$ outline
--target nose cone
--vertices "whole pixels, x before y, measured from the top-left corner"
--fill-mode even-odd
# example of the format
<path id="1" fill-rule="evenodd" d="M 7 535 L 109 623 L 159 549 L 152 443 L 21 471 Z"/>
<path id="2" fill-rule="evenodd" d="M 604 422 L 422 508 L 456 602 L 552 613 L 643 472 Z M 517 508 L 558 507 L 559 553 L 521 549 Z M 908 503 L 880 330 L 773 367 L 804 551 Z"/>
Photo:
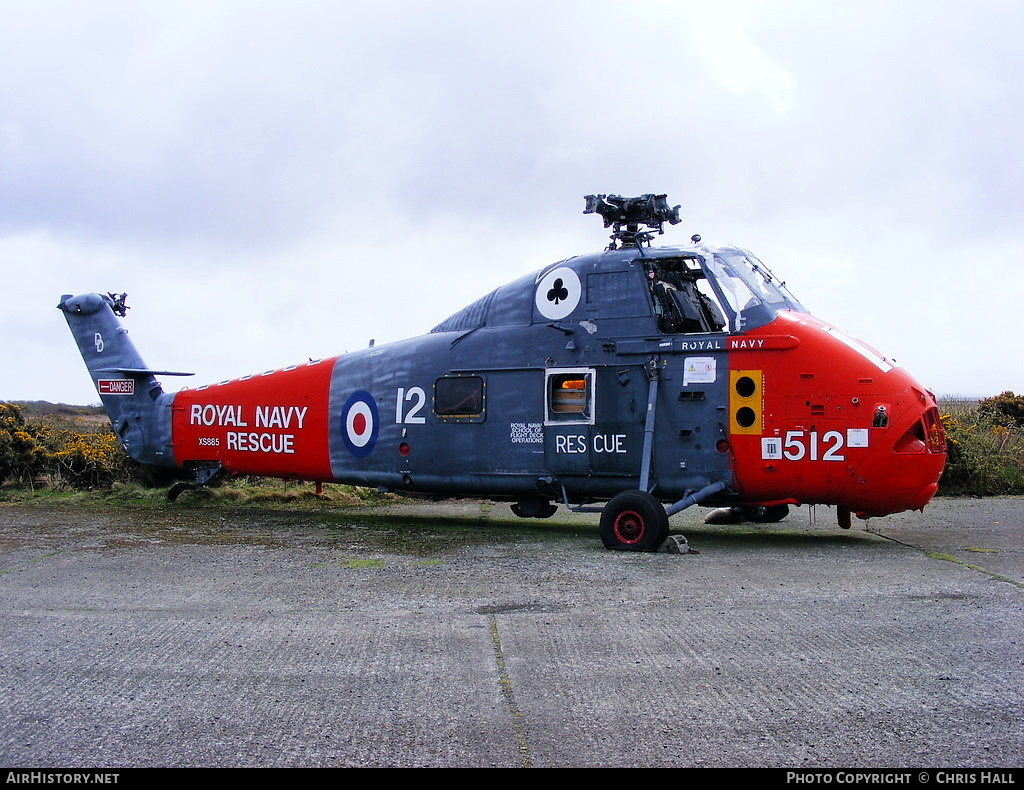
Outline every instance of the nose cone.
<path id="1" fill-rule="evenodd" d="M 936 402 L 933 396 L 903 369 L 899 368 L 866 345 L 825 324 L 818 326 L 828 344 L 828 351 L 820 354 L 833 370 L 828 389 L 840 396 L 834 400 L 838 407 L 845 399 L 856 406 L 847 410 L 847 444 L 845 481 L 834 503 L 864 518 L 877 517 L 908 510 L 921 510 L 935 494 L 946 460 L 946 445 Z"/>
<path id="2" fill-rule="evenodd" d="M 801 313 L 780 313 L 774 322 L 731 340 L 730 366 L 735 391 L 731 393 L 732 426 L 729 439 L 735 453 L 735 482 L 744 503 L 757 504 L 780 502 L 835 505 L 865 518 L 923 508 L 935 494 L 946 459 L 945 443 L 935 398 L 906 372 L 870 348 L 809 315 Z M 744 401 L 740 383 L 763 381 L 761 392 Z"/>
<path id="3" fill-rule="evenodd" d="M 839 505 L 848 509 L 862 518 L 883 516 L 902 511 L 923 509 L 935 494 L 946 460 L 946 445 L 937 405 L 932 395 L 919 387 L 915 382 L 906 390 L 910 405 L 877 441 L 860 463 L 852 470 L 847 483 L 840 495 Z"/>

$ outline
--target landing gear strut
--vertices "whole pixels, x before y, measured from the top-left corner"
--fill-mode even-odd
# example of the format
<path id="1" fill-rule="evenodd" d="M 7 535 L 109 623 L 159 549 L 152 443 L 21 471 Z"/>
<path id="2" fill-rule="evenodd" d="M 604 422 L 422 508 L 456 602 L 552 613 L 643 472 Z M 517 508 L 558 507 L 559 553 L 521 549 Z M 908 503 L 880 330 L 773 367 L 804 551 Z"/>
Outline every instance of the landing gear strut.
<path id="1" fill-rule="evenodd" d="M 180 482 L 171 487 L 168 492 L 168 499 L 172 502 L 179 498 L 181 494 L 188 490 L 198 491 L 208 485 L 216 485 L 227 475 L 227 471 L 219 463 L 211 465 L 194 465 L 189 469 L 194 482 Z"/>

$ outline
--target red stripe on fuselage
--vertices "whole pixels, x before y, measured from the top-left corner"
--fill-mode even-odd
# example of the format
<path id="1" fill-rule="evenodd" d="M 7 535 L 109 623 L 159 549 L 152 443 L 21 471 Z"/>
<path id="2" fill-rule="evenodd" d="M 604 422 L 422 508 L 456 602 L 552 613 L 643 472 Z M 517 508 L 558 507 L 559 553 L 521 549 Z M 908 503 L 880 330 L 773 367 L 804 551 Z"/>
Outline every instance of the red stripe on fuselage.
<path id="1" fill-rule="evenodd" d="M 172 407 L 171 441 L 176 463 L 181 466 L 187 462 L 219 462 L 230 472 L 325 481 L 332 479 L 328 446 L 328 407 L 330 382 L 335 359 L 327 359 L 192 390 L 183 390 L 175 395 Z"/>

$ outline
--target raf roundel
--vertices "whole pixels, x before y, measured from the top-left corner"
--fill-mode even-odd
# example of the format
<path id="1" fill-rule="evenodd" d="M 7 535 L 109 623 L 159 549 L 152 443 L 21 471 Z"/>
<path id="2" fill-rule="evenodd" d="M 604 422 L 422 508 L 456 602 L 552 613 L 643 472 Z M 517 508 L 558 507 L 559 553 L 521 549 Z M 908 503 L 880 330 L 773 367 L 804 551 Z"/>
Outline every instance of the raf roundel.
<path id="1" fill-rule="evenodd" d="M 360 458 L 368 456 L 374 448 L 377 438 L 380 424 L 378 408 L 372 394 L 361 390 L 352 393 L 342 410 L 341 419 L 342 436 L 346 447 L 351 454 Z"/>

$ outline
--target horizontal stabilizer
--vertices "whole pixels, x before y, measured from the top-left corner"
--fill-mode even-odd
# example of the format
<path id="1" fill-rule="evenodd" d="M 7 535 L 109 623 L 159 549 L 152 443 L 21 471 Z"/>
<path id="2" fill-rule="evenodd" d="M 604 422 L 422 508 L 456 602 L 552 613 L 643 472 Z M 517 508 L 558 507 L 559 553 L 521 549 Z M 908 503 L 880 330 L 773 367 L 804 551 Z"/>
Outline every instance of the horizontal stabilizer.
<path id="1" fill-rule="evenodd" d="M 150 376 L 191 376 L 196 374 L 188 372 L 163 371 L 140 368 L 103 368 L 96 371 L 97 373 L 112 374 L 119 374 L 133 378 L 144 378 Z"/>

